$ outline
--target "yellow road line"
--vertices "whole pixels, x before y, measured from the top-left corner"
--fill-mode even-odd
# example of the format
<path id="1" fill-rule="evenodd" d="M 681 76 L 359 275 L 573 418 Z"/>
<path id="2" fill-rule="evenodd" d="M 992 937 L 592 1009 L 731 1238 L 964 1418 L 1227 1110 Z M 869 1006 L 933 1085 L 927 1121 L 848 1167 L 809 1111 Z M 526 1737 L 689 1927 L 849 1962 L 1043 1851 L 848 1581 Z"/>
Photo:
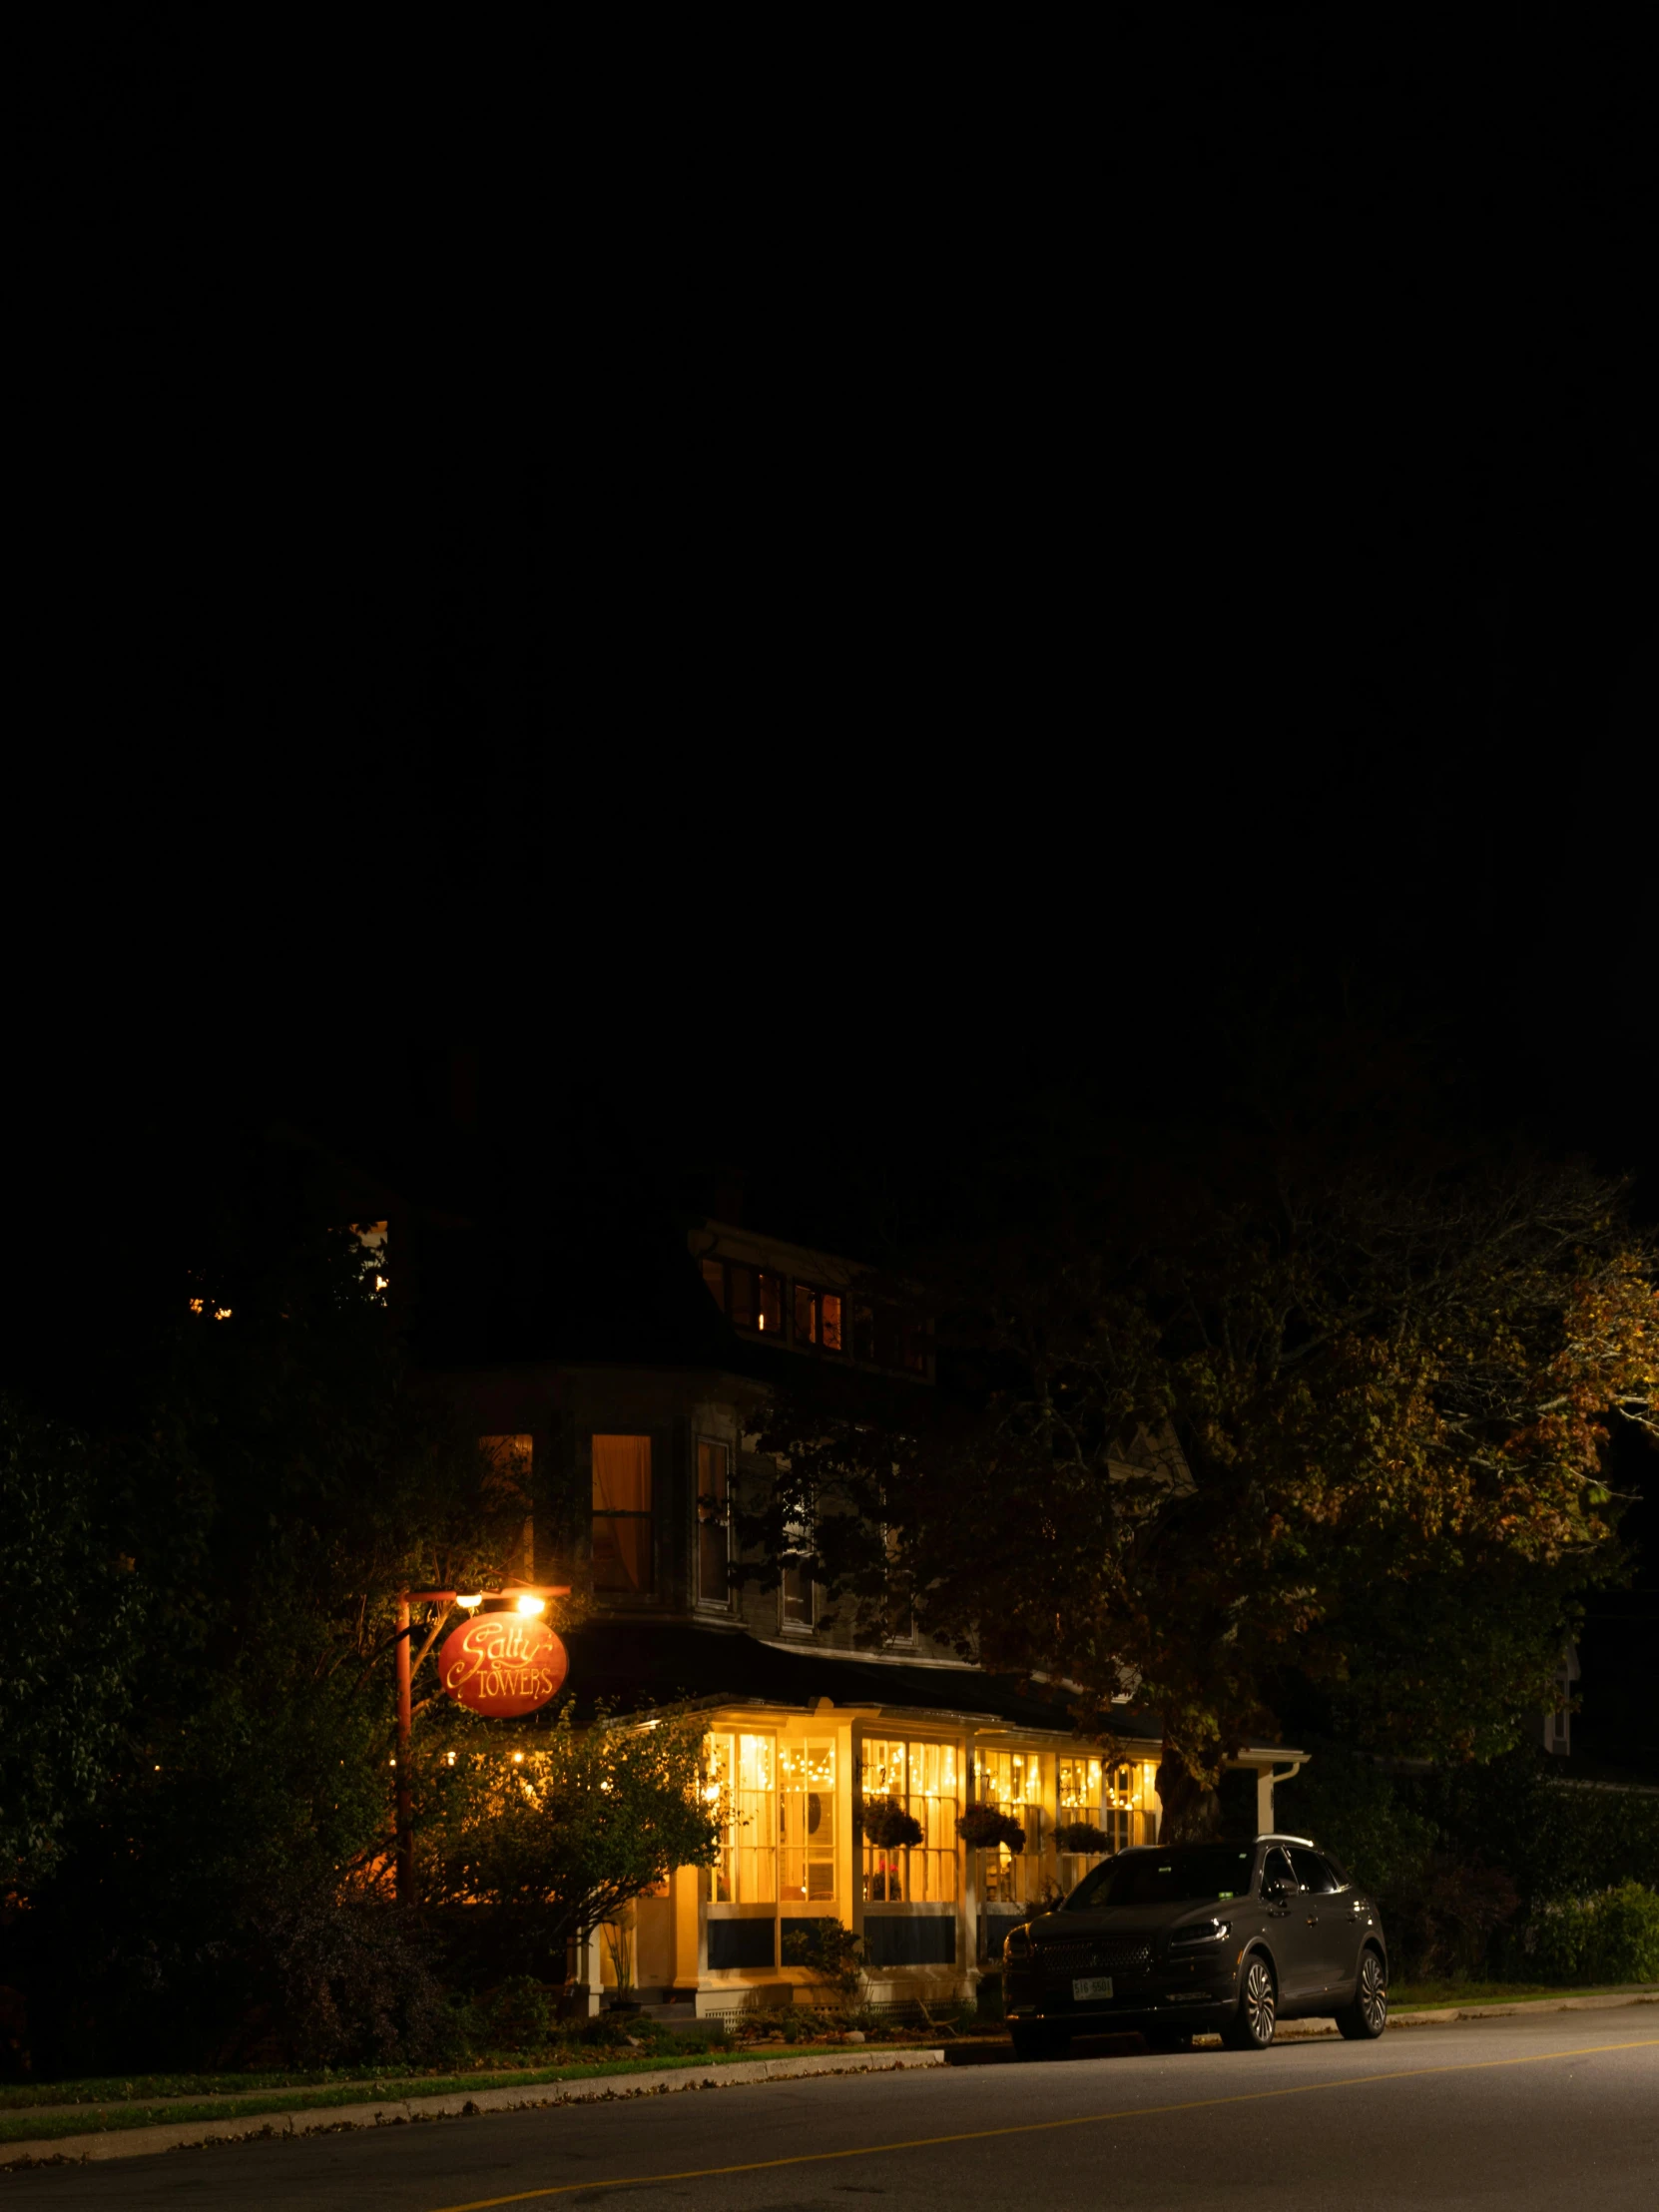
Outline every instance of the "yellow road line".
<path id="1" fill-rule="evenodd" d="M 436 2212 L 492 2212 L 495 2207 L 607 2187 L 636 2187 L 849 2159 L 926 2148 L 1261 2101 L 1329 2089 L 1543 2062 L 1567 2057 L 1659 2046 L 1659 2036 L 1626 2042 L 1523 2055 L 1500 2060 L 1465 2062 L 1422 2068 L 1380 2070 L 1375 2073 L 1178 2103 L 1133 2107 L 1054 2120 L 955 2133 L 692 2170 L 572 2181 L 439 2208 Z"/>

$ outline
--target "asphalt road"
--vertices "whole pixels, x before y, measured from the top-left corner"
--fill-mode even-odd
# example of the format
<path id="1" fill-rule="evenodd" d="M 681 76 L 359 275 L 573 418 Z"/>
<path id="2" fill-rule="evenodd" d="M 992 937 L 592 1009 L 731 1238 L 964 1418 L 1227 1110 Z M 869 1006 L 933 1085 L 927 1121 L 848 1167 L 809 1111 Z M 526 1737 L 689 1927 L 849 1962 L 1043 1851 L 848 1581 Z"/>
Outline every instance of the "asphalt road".
<path id="1" fill-rule="evenodd" d="M 1306 2043 L 1249 2055 L 1206 2050 L 1171 2056 L 825 2078 L 193 2151 L 0 2176 L 0 2212 L 64 2212 L 83 2207 L 208 2208 L 217 2212 L 474 2212 L 507 2204 L 556 2208 L 620 2203 L 686 2212 L 849 2212 L 859 2198 L 927 2212 L 1131 2205 L 1139 2212 L 1262 2206 L 1265 2212 L 1367 2212 L 1368 2207 L 1638 2208 L 1659 2206 L 1659 2011 L 1642 2007 L 1391 2031 L 1380 2044 Z"/>

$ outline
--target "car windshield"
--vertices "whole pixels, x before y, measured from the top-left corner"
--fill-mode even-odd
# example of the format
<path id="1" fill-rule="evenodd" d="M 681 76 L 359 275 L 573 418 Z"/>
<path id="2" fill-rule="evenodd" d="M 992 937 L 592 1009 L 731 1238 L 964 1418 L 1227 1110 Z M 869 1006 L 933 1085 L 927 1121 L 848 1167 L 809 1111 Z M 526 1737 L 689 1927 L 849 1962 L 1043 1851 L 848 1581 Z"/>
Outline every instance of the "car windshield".
<path id="1" fill-rule="evenodd" d="M 1107 1907 L 1144 1906 L 1220 1901 L 1245 1894 L 1250 1888 L 1253 1849 L 1228 1844 L 1159 1850 L 1139 1849 L 1124 1852 L 1093 1869 L 1067 1902 L 1066 1910 L 1096 1910 Z"/>

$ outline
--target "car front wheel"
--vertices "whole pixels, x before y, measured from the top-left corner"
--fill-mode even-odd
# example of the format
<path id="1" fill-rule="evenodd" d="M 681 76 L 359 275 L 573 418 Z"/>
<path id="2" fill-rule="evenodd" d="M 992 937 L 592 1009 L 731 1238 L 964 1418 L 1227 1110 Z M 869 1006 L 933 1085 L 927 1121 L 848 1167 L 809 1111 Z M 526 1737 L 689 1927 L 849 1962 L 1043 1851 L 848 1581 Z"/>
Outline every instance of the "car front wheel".
<path id="1" fill-rule="evenodd" d="M 1346 2039 L 1375 2039 L 1383 2033 L 1387 2022 L 1387 2000 L 1386 1979 L 1381 1958 L 1375 1950 L 1368 1948 L 1362 1959 L 1357 1979 L 1355 2001 L 1336 2015 L 1340 2032 Z"/>
<path id="2" fill-rule="evenodd" d="M 1233 2019 L 1223 2031 L 1223 2041 L 1229 2049 L 1258 2050 L 1267 2048 L 1274 2040 L 1276 2024 L 1276 1990 L 1272 1970 L 1260 1955 L 1254 1955 L 1246 1963 L 1241 1986 L 1238 2008 Z"/>

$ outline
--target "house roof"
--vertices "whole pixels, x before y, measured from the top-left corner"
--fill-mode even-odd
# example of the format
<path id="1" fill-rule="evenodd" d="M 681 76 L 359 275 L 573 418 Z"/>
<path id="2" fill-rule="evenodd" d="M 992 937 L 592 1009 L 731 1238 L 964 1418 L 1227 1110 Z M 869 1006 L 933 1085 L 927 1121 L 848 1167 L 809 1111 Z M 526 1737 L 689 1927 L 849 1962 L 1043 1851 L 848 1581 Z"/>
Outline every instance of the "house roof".
<path id="1" fill-rule="evenodd" d="M 747 1634 L 686 1624 L 600 1620 L 575 1628 L 564 1637 L 571 1657 L 570 1682 L 582 1713 L 599 1703 L 627 1712 L 651 1702 L 763 1706 L 808 1712 L 826 1698 L 835 1707 L 862 1707 L 890 1715 L 944 1719 L 1070 1736 L 1075 1730 L 1067 1694 L 967 1666 L 943 1666 L 781 1646 Z M 1121 1736 L 1150 1756 L 1161 1741 L 1156 1717 L 1124 1709 Z M 1246 1756 L 1297 1758 L 1304 1755 L 1288 1747 L 1251 1742 Z"/>

